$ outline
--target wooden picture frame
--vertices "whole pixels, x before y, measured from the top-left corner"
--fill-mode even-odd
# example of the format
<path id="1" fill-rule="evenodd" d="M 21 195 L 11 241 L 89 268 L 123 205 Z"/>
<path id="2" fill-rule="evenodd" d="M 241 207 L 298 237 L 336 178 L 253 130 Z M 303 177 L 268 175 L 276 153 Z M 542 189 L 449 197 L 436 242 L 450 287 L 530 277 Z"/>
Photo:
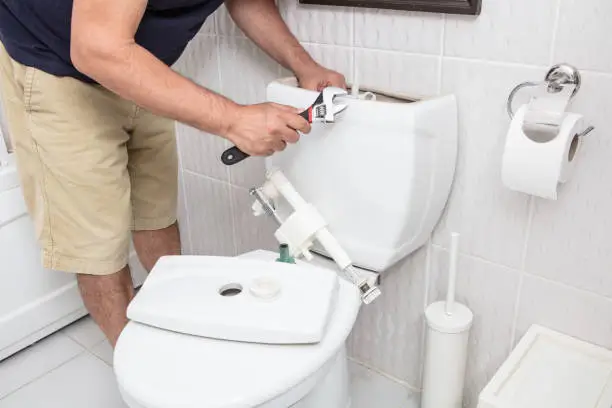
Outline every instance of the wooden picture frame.
<path id="1" fill-rule="evenodd" d="M 298 0 L 303 4 L 354 7 L 411 11 L 429 12 L 449 14 L 480 15 L 482 0 Z"/>

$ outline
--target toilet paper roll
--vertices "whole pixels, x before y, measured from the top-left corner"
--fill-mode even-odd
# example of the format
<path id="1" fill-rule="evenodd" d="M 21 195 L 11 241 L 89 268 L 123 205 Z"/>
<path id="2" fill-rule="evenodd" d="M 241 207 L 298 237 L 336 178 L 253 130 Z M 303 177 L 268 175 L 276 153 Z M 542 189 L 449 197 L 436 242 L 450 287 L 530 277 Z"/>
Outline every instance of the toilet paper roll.
<path id="1" fill-rule="evenodd" d="M 502 164 L 502 180 L 504 185 L 512 190 L 556 201 L 559 183 L 564 183 L 570 178 L 575 166 L 576 158 L 580 149 L 581 139 L 578 135 L 583 130 L 582 115 L 571 113 L 566 113 L 556 136 L 546 142 L 536 141 L 543 139 L 538 137 L 531 138 L 529 133 L 525 133 L 523 124 L 527 108 L 525 104 L 517 112 L 511 123 L 506 142 Z"/>

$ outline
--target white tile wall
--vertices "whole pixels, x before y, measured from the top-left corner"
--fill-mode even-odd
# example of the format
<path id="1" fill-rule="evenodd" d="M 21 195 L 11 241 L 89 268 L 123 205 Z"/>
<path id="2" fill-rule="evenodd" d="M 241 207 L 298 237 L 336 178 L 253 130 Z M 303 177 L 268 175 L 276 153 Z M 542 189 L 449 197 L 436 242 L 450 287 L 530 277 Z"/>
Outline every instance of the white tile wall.
<path id="1" fill-rule="evenodd" d="M 280 9 L 292 31 L 316 60 L 345 74 L 350 82 L 356 74 L 363 85 L 401 91 L 415 96 L 454 92 L 459 102 L 460 145 L 456 178 L 448 207 L 434 235 L 430 274 L 423 250 L 398 265 L 383 279 L 384 296 L 374 305 L 364 309 L 349 342 L 353 357 L 412 387 L 419 388 L 423 330 L 422 315 L 427 296 L 439 298 L 444 285 L 448 234 L 454 230 L 462 232 L 459 298 L 471 307 L 476 315 L 468 374 L 466 405 L 473 407 L 478 393 L 530 324 L 538 323 L 612 348 L 610 322 L 612 243 L 608 232 L 612 230 L 612 196 L 609 192 L 612 148 L 608 118 L 612 117 L 612 36 L 608 35 L 612 3 L 606 0 L 483 0 L 483 15 L 475 17 L 302 5 L 296 0 L 279 0 Z M 563 188 L 558 202 L 536 200 L 503 188 L 500 183 L 501 155 L 509 120 L 504 109 L 509 89 L 522 81 L 540 80 L 551 64 L 566 61 L 582 69 L 584 85 L 572 107 L 598 127 L 585 141 L 574 178 Z M 252 158 L 230 169 L 222 167 L 217 156 L 228 143 L 187 128 L 179 130 L 191 241 L 194 253 L 229 254 L 276 244 L 270 237 L 274 225 L 251 217 L 247 190 L 263 180 L 263 160 Z M 184 71 L 194 79 L 244 104 L 264 101 L 266 84 L 274 77 L 289 74 L 261 52 L 235 26 L 223 8 L 197 38 L 182 62 Z"/>
<path id="2" fill-rule="evenodd" d="M 233 231 L 233 224 L 231 204 L 231 188 L 229 184 L 189 172 L 184 171 L 184 183 L 186 194 L 187 210 L 189 214 L 189 223 L 187 227 L 192 241 L 192 247 L 193 253 L 198 254 L 230 256 L 235 254 L 235 245 Z"/>
<path id="3" fill-rule="evenodd" d="M 355 11 L 355 46 L 374 49 L 385 49 L 415 53 L 439 55 L 442 50 L 442 44 L 444 24 L 444 20 L 441 15 L 430 13 L 400 12 L 391 10 L 359 9 Z"/>
<path id="4" fill-rule="evenodd" d="M 354 36 L 353 31 L 354 16 L 353 9 L 344 7 L 316 6 L 298 4 L 296 0 L 280 0 L 278 3 L 282 14 L 293 33 L 300 41 L 316 43 L 343 45 L 353 46 L 353 40 Z"/>
<path id="5" fill-rule="evenodd" d="M 453 93 L 458 97 L 460 133 L 458 166 L 455 183 L 447 213 L 436 234 L 435 243 L 442 244 L 448 237 L 451 230 L 461 231 L 464 236 L 464 250 L 468 253 L 494 261 L 507 266 L 520 267 L 529 214 L 529 197 L 506 189 L 500 183 L 501 172 L 500 161 L 505 141 L 505 134 L 509 122 L 504 103 L 508 94 L 516 84 L 530 78 L 538 78 L 543 75 L 541 70 L 473 61 L 450 59 L 445 59 L 442 68 L 442 93 Z"/>
<path id="6" fill-rule="evenodd" d="M 533 276 L 526 275 L 521 294 L 521 299 L 517 322 L 515 339 L 520 339 L 525 333 L 531 324 L 545 325 L 554 330 L 612 349 L 612 300 L 607 298 L 552 281 Z"/>
<path id="7" fill-rule="evenodd" d="M 497 0 L 483 0 L 482 14 L 478 18 L 470 17 L 448 17 L 446 21 L 444 52 L 446 56 L 459 57 L 530 64 L 548 64 L 550 56 L 558 5 L 558 0 L 540 0 L 536 2 L 529 0 L 515 0 L 511 1 Z"/>
<path id="8" fill-rule="evenodd" d="M 441 59 L 433 56 L 423 55 L 411 55 L 388 51 L 357 49 L 355 53 L 355 64 L 359 81 L 364 88 L 389 89 L 417 98 L 435 95 L 438 89 L 438 73 Z"/>
<path id="9" fill-rule="evenodd" d="M 381 287 L 382 297 L 370 306 L 362 308 L 355 328 L 349 340 L 350 352 L 356 359 L 376 368 L 400 380 L 418 387 L 420 383 L 420 357 L 422 353 L 422 343 L 423 325 L 422 312 L 425 301 L 426 261 L 426 250 L 419 250 L 416 255 L 397 264 L 385 277 Z"/>
<path id="10" fill-rule="evenodd" d="M 527 271 L 577 287 L 607 296 L 612 298 L 612 276 L 609 272 L 612 264 L 612 241 L 609 236 L 612 229 L 612 218 L 610 211 L 612 207 L 612 192 L 609 188 L 609 178 L 612 173 L 612 163 L 610 159 L 612 152 L 609 121 L 612 116 L 612 103 L 609 96 L 612 91 L 612 76 L 608 75 L 585 73 L 582 91 L 578 94 L 574 106 L 575 110 L 584 114 L 597 130 L 584 140 L 583 148 L 577 159 L 575 175 L 561 190 L 561 198 L 556 202 L 536 200 L 534 217 L 530 236 L 526 262 Z"/>
<path id="11" fill-rule="evenodd" d="M 474 314 L 474 320 L 470 335 L 466 378 L 465 395 L 468 406 L 474 406 L 480 391 L 506 358 L 511 349 L 511 343 L 515 305 L 519 288 L 520 272 L 475 258 L 463 256 L 459 258 L 457 285 L 457 300 L 471 309 Z M 431 302 L 445 299 L 448 275 L 448 252 L 436 247 L 433 252 L 431 267 L 431 277 L 430 298 Z"/>
<path id="12" fill-rule="evenodd" d="M 587 1 L 573 0 L 560 0 L 559 20 L 554 52 L 555 59 L 570 61 L 583 69 L 602 71 L 608 73 L 612 71 L 612 38 L 609 34 L 610 15 L 612 15 L 612 2 L 605 0 L 591 0 Z"/>
<path id="13" fill-rule="evenodd" d="M 274 250 L 278 248 L 278 244 L 273 235 L 278 226 L 272 218 L 263 215 L 256 217 L 253 214 L 251 208 L 254 200 L 247 190 L 241 187 L 231 186 L 231 195 L 235 221 L 233 226 L 236 243 L 236 249 L 238 254 L 243 253 L 258 249 L 265 249 Z"/>

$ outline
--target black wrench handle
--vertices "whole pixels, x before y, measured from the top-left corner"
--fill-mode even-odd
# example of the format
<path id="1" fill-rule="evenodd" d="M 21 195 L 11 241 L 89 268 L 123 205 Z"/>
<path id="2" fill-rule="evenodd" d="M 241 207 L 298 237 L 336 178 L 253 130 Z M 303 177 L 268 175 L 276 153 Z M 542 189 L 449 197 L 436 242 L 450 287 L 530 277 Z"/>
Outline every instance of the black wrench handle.
<path id="1" fill-rule="evenodd" d="M 222 162 L 226 165 L 230 166 L 238 163 L 251 156 L 250 155 L 240 150 L 237 146 L 234 146 L 224 151 L 221 157 Z"/>
<path id="2" fill-rule="evenodd" d="M 223 164 L 230 166 L 238 163 L 251 156 L 250 155 L 241 151 L 237 146 L 234 146 L 224 151 L 221 157 Z M 310 123 L 312 122 L 312 106 L 301 113 L 299 115 L 305 119 Z"/>
<path id="3" fill-rule="evenodd" d="M 236 145 L 224 151 L 221 157 L 222 162 L 226 165 L 233 165 L 238 163 L 251 156 L 246 153 L 242 152 Z M 320 93 L 314 104 L 299 114 L 299 115 L 310 123 L 314 122 L 313 121 L 313 114 L 314 106 L 323 102 L 323 95 L 324 94 Z"/>

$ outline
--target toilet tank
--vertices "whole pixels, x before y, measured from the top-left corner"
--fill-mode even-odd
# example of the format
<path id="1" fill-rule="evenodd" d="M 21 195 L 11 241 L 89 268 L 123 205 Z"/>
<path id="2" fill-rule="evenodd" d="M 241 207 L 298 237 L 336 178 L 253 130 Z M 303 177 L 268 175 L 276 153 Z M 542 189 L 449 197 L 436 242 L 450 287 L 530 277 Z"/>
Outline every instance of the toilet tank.
<path id="1" fill-rule="evenodd" d="M 314 123 L 311 133 L 302 136 L 299 142 L 266 159 L 267 170 L 280 169 L 306 201 L 314 205 L 326 220 L 330 231 L 338 240 L 357 267 L 382 272 L 423 245 L 430 236 L 443 211 L 449 195 L 455 170 L 457 147 L 457 110 L 455 97 L 451 95 L 419 100 L 411 100 L 405 96 L 373 92 L 377 100 L 369 100 L 349 96 L 337 98 L 337 102 L 350 105 L 332 124 Z M 308 107 L 319 95 L 315 92 L 299 88 L 294 77 L 271 82 L 267 89 L 267 101 L 303 108 Z M 292 209 L 279 203 L 279 215 L 288 216 Z M 327 256 L 323 249 L 315 244 L 314 251 Z"/>

